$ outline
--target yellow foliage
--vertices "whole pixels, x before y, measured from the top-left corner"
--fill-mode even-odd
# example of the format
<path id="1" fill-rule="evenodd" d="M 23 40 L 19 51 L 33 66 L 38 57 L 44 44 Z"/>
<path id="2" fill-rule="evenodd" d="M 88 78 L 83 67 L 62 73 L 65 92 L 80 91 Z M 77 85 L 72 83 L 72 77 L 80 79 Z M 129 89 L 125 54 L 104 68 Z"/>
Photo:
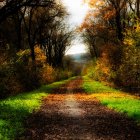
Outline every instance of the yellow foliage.
<path id="1" fill-rule="evenodd" d="M 103 76 L 98 76 L 103 78 L 101 79 L 104 81 L 106 81 L 107 77 L 109 77 L 110 73 L 110 68 L 109 63 L 107 58 L 103 57 L 101 58 L 97 61 L 96 70 L 97 74 L 98 72 L 102 73 Z"/>
<path id="2" fill-rule="evenodd" d="M 103 6 L 105 4 L 103 0 L 84 0 L 84 2 L 89 4 L 89 6 L 93 8 L 99 6 Z"/>
<path id="3" fill-rule="evenodd" d="M 129 46 L 133 46 L 135 43 L 135 42 L 132 38 L 128 38 L 124 40 L 124 44 Z"/>
<path id="4" fill-rule="evenodd" d="M 42 83 L 46 84 L 44 83 L 50 83 L 54 81 L 55 79 L 55 70 L 50 66 L 46 64 L 45 67 L 42 68 L 41 73 L 41 77 Z"/>
<path id="5" fill-rule="evenodd" d="M 140 46 L 140 23 L 138 22 L 132 27 L 134 28 L 128 29 L 127 28 L 125 35 L 124 44 L 128 46 Z"/>
<path id="6" fill-rule="evenodd" d="M 44 53 L 40 48 L 41 47 L 37 46 L 35 48 L 36 62 L 38 64 L 43 63 L 41 64 L 46 63 L 46 57 Z"/>
<path id="7" fill-rule="evenodd" d="M 29 55 L 30 54 L 30 50 L 28 49 L 24 50 L 20 50 L 17 54 L 19 56 Z"/>

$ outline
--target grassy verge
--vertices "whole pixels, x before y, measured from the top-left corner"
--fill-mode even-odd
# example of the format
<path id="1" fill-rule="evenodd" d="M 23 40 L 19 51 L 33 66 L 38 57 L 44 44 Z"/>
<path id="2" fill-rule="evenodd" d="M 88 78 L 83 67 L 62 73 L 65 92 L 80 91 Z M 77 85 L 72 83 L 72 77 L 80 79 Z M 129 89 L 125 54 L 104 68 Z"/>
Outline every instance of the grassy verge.
<path id="1" fill-rule="evenodd" d="M 101 83 L 100 82 L 91 80 L 89 77 L 85 76 L 83 77 L 84 81 L 83 86 L 84 90 L 88 93 L 101 93 L 105 92 L 108 93 L 115 92 L 115 93 L 119 91 L 117 90 L 112 88 L 104 85 Z"/>
<path id="2" fill-rule="evenodd" d="M 93 81 L 89 78 L 85 76 L 85 77 L 82 78 L 84 79 L 83 86 L 84 89 L 87 93 L 91 93 L 91 96 L 95 97 L 100 100 L 100 102 L 104 105 L 108 106 L 110 108 L 122 113 L 124 113 L 128 116 L 134 119 L 140 124 L 140 101 L 138 97 L 131 95 L 128 94 L 115 89 L 113 89 L 109 87 L 105 86 L 101 83 L 99 82 Z"/>
<path id="3" fill-rule="evenodd" d="M 0 140 L 14 140 L 16 136 L 21 134 L 24 132 L 24 128 L 23 123 L 27 116 L 28 116 L 35 110 L 39 109 L 41 104 L 41 99 L 43 96 L 47 96 L 52 90 L 52 89 L 56 88 L 65 83 L 75 78 L 70 78 L 70 79 L 58 82 L 52 83 L 54 84 L 46 85 L 43 86 L 39 89 L 28 93 L 24 93 L 17 95 L 19 96 L 10 97 L 4 100 L 0 100 Z"/>

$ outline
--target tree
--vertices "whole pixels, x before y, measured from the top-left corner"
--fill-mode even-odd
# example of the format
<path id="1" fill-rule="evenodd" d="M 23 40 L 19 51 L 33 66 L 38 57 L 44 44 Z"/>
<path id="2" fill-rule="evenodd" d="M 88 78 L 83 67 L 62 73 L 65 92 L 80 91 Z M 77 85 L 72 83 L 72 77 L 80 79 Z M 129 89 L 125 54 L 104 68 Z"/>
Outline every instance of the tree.
<path id="1" fill-rule="evenodd" d="M 53 5 L 53 1 L 51 0 L 44 0 L 46 1 L 42 0 L 2 0 L 2 2 L 0 4 L 1 7 L 0 12 L 0 23 L 10 16 L 16 13 L 24 7 L 28 6 L 29 7 L 37 7 L 35 6 L 43 7 L 47 7 Z"/>
<path id="2" fill-rule="evenodd" d="M 41 41 L 46 39 L 44 35 L 42 34 L 45 34 L 44 31 L 47 31 L 48 25 L 53 25 L 56 21 L 56 20 L 60 18 L 63 19 L 66 14 L 66 12 L 63 6 L 58 2 L 52 1 L 54 2 L 48 1 L 25 1 L 20 1 L 16 0 L 18 1 L 12 1 L 16 3 L 10 7 L 8 8 L 10 8 L 13 6 L 19 6 L 17 5 L 20 4 L 23 6 L 21 8 L 17 7 L 17 9 L 18 10 L 14 11 L 14 15 L 11 11 L 10 15 L 0 24 L 2 25 L 6 23 L 9 24 L 9 20 L 14 26 L 10 29 L 11 28 L 8 28 L 10 33 L 10 30 L 13 30 L 15 35 L 12 38 L 12 46 L 15 46 L 18 52 L 20 49 L 24 49 L 28 47 L 27 46 L 29 47 L 31 51 L 31 56 L 33 61 L 35 61 L 35 57 L 34 46 L 37 44 L 41 45 L 44 43 Z M 6 5 L 1 8 L 3 9 L 11 3 L 11 1 L 7 1 Z M 20 46 L 24 43 L 26 46 Z M 48 2 L 52 4 L 49 5 Z M 5 32 L 3 28 L 3 33 Z M 6 36 L 5 36 L 6 38 L 8 37 Z M 11 42 L 10 45 L 11 47 Z M 14 39 L 14 43 L 13 41 Z"/>
<path id="3" fill-rule="evenodd" d="M 42 43 L 43 47 L 43 48 L 45 51 L 46 55 L 49 65 L 53 66 L 54 67 L 58 67 L 62 66 L 62 61 L 67 47 L 70 46 L 72 38 L 73 38 L 73 31 L 69 30 L 69 29 L 62 21 L 62 19 L 59 19 L 59 20 L 53 23 L 54 24 L 49 24 L 47 29 L 46 27 L 46 30 L 44 30 L 45 34 L 44 32 L 44 43 Z"/>
<path id="4" fill-rule="evenodd" d="M 83 37 L 85 42 L 90 48 L 91 52 L 95 54 L 95 48 L 99 51 L 99 56 L 96 62 L 96 66 L 94 66 L 93 72 L 94 78 L 108 82 L 112 82 L 120 86 L 120 85 L 134 87 L 134 86 L 138 87 L 139 83 L 139 64 L 138 66 L 139 60 L 139 39 L 139 14 L 140 10 L 139 7 L 140 3 L 139 0 L 101 0 L 100 2 L 96 0 L 90 0 L 89 4 L 91 5 L 91 9 L 88 14 L 82 26 Z M 94 49 L 91 49 L 91 46 L 94 46 Z M 93 55 L 94 58 L 97 55 Z"/>

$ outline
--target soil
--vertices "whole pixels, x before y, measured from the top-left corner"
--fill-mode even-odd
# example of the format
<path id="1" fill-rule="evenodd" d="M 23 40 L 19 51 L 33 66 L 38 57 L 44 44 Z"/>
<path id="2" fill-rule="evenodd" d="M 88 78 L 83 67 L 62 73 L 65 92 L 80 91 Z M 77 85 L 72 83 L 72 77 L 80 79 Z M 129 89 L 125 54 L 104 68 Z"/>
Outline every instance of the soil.
<path id="1" fill-rule="evenodd" d="M 82 81 L 81 77 L 76 79 L 61 87 L 54 90 L 52 94 L 42 99 L 43 103 L 39 111 L 33 113 L 26 121 L 26 131 L 23 136 L 18 139 L 33 140 L 140 140 L 140 127 L 136 125 L 136 124 L 132 119 L 128 118 L 124 115 L 116 112 L 100 104 L 100 103 L 97 99 L 92 97 L 83 91 L 81 87 Z"/>

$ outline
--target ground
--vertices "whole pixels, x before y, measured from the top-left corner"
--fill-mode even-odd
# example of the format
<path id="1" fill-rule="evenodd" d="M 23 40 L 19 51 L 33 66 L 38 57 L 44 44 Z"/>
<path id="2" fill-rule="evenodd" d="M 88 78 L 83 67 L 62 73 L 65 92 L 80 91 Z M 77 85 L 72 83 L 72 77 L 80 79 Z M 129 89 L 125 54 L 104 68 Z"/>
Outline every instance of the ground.
<path id="1" fill-rule="evenodd" d="M 92 98 L 82 90 L 81 86 L 82 82 L 82 78 L 78 78 L 61 87 L 54 90 L 52 94 L 42 99 L 43 103 L 39 111 L 35 112 L 27 119 L 25 124 L 26 130 L 23 136 L 18 139 L 35 140 L 140 140 L 140 127 L 136 125 L 134 121 L 122 114 L 116 112 L 100 104 L 100 103 L 96 98 Z"/>

